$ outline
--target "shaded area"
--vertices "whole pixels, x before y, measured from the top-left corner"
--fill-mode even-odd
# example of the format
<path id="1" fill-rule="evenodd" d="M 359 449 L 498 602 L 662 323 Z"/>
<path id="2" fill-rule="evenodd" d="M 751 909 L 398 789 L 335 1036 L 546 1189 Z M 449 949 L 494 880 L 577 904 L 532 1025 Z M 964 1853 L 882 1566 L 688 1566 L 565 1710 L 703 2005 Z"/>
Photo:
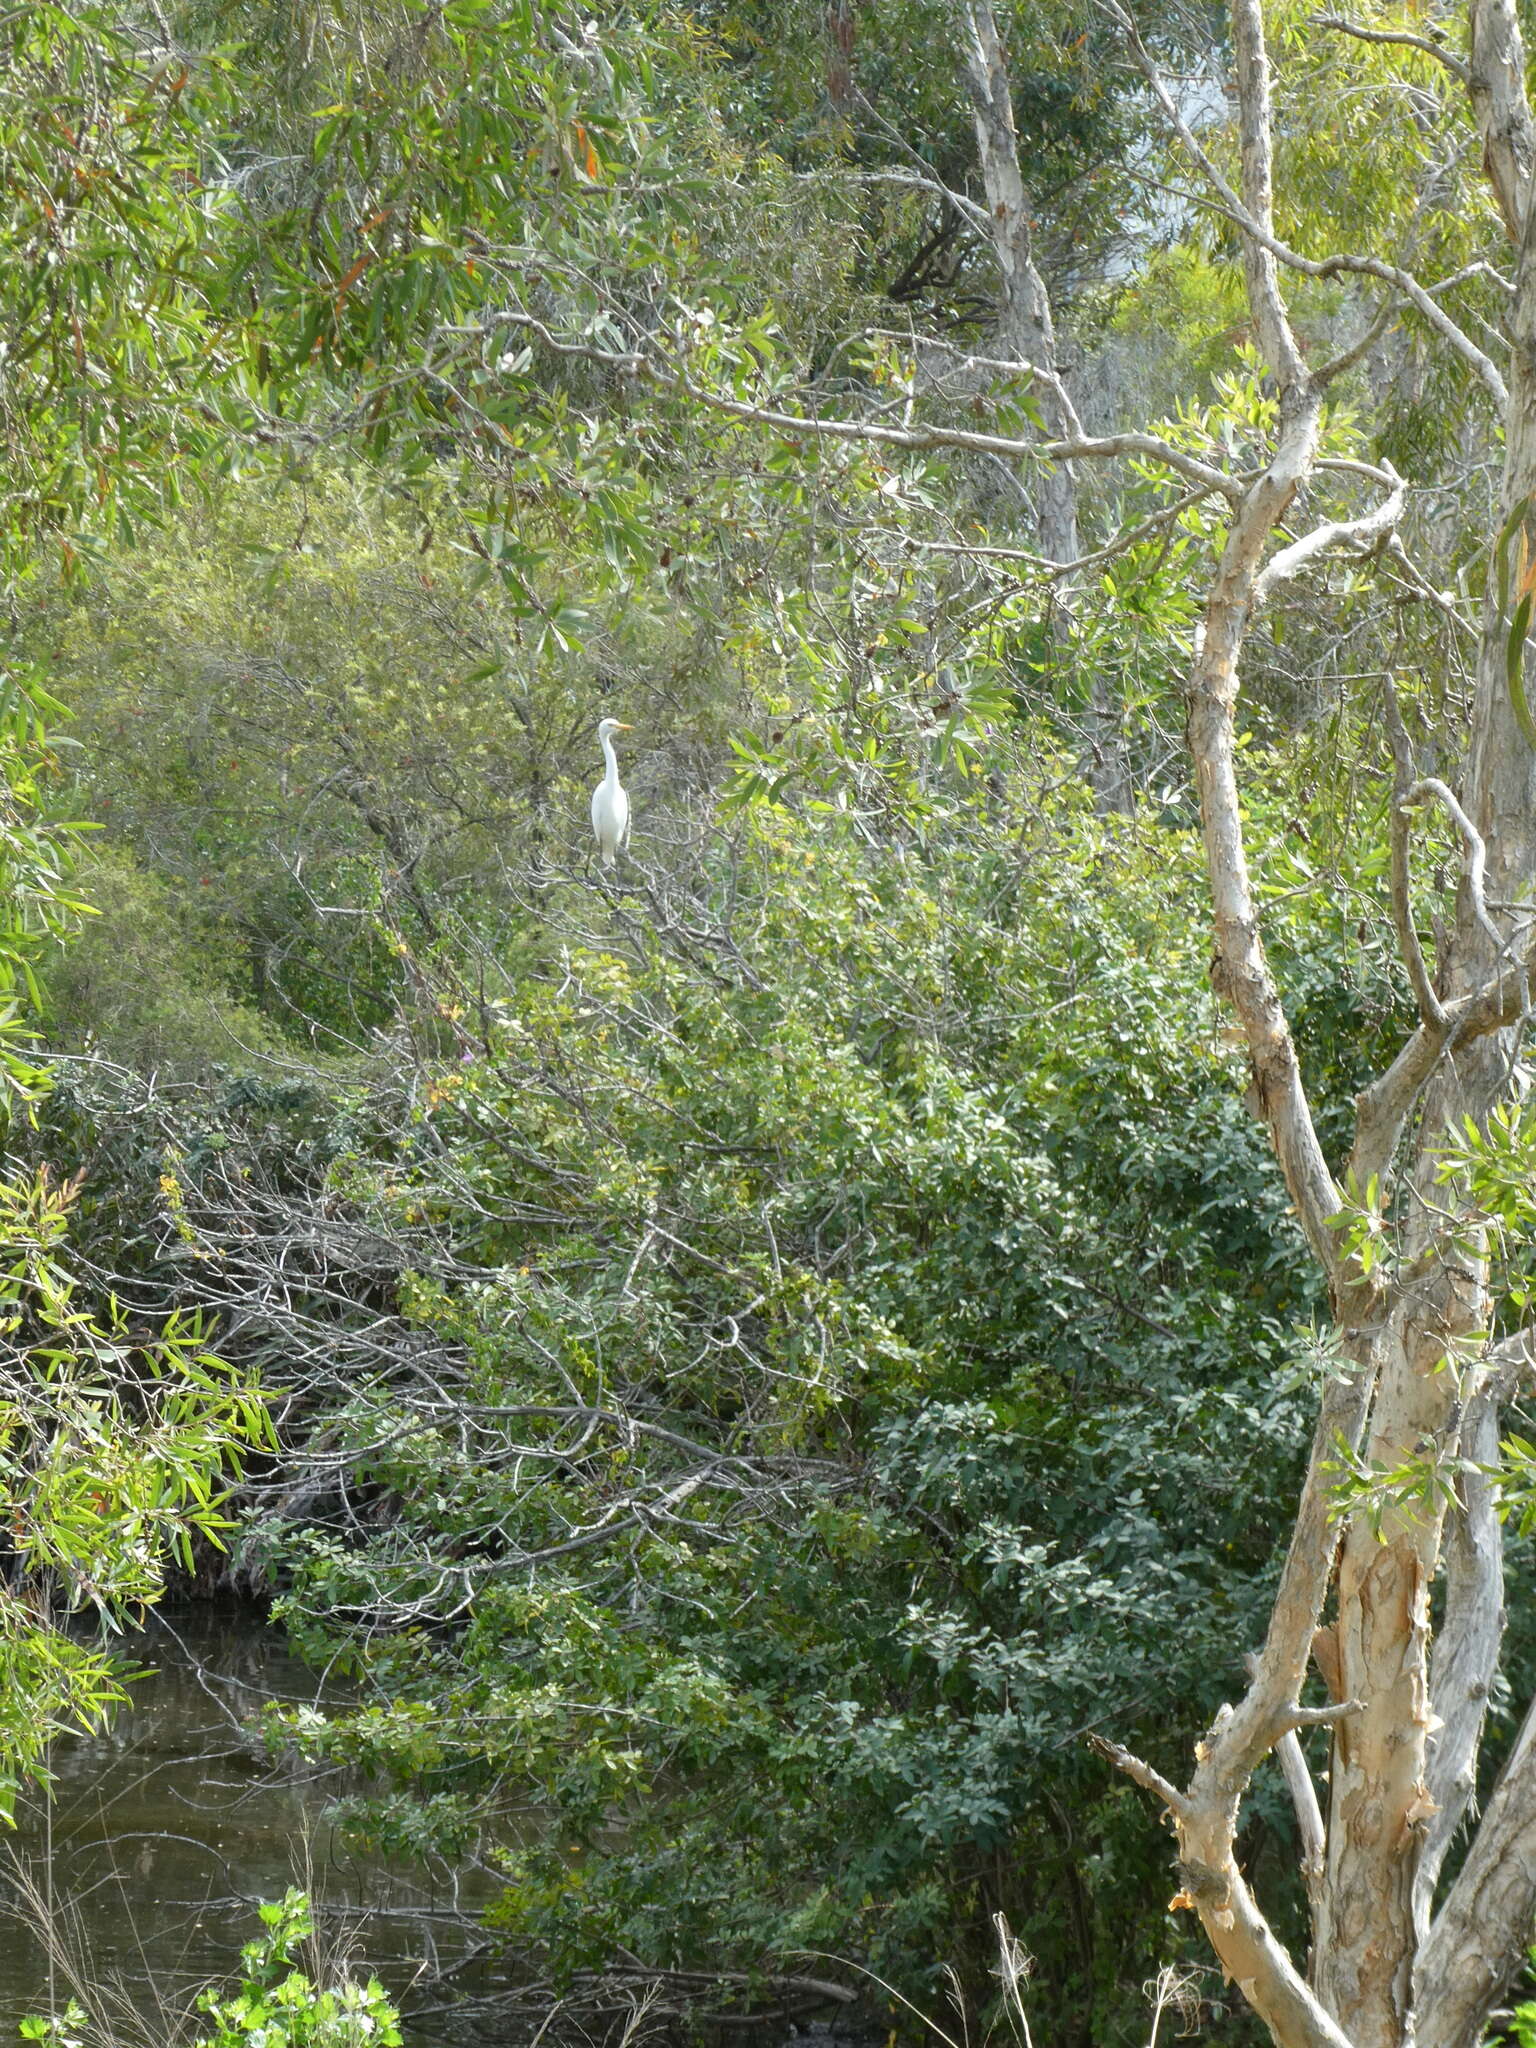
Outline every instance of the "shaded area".
<path id="1" fill-rule="evenodd" d="M 483 1873 L 391 1863 L 350 1850 L 326 1815 L 343 1778 L 271 1763 L 254 1719 L 269 1700 L 334 1704 L 347 1696 L 342 1685 L 326 1685 L 250 1614 L 190 1612 L 155 1620 L 127 1651 L 155 1668 L 133 1688 L 133 1703 L 103 1735 L 59 1740 L 52 1753 L 53 1799 L 31 1798 L 12 1843 L 4 1894 L 5 1938 L 0 1941 L 0 2041 L 12 2040 L 20 2017 L 49 2007 L 49 1964 L 24 1893 L 41 1901 L 93 1982 L 111 1981 L 137 2012 L 186 2011 L 202 1984 L 229 1974 L 256 1928 L 255 1905 L 297 1883 L 312 1893 L 328 1950 L 355 1955 L 417 2009 L 406 2034 L 412 2048 L 474 2048 L 490 2039 L 488 2017 L 477 2030 L 473 2002 L 459 2015 L 423 2016 L 450 1984 L 488 1993 L 471 1915 L 492 1889 Z"/>

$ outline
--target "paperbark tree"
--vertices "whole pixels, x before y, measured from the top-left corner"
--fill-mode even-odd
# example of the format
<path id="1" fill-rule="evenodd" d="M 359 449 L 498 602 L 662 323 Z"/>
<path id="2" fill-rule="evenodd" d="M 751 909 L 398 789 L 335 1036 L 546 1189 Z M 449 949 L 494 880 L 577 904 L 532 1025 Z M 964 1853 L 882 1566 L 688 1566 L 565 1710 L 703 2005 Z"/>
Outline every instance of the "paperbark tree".
<path id="1" fill-rule="evenodd" d="M 1388 476 L 1377 512 L 1273 545 L 1316 461 L 1322 396 L 1335 366 L 1310 368 L 1291 325 L 1282 282 L 1287 267 L 1319 273 L 1277 239 L 1273 225 L 1270 83 L 1260 0 L 1233 0 L 1242 179 L 1234 190 L 1164 98 L 1186 148 L 1241 237 L 1251 319 L 1280 404 L 1270 459 L 1244 486 L 1210 593 L 1202 646 L 1189 682 L 1189 726 L 1215 917 L 1214 983 L 1241 1020 L 1262 1112 L 1308 1241 L 1325 1274 L 1345 1373 L 1328 1387 L 1271 1623 L 1247 1690 L 1198 1742 L 1189 1784 L 1177 1789 L 1110 1744 L 1115 1761 L 1164 1799 L 1178 1838 L 1183 1902 L 1197 1910 L 1224 1969 L 1285 2048 L 1472 2048 L 1530 1939 L 1536 1914 L 1536 1710 L 1532 1711 L 1450 1889 L 1436 1904 L 1436 1882 L 1454 1831 L 1465 1816 L 1502 1620 L 1498 1525 L 1484 1472 L 1496 1441 L 1496 1409 L 1527 1364 L 1524 1332 L 1487 1342 L 1491 1303 L 1486 1232 L 1477 1208 L 1436 1184 L 1456 1128 L 1485 1124 L 1511 1090 L 1516 1040 L 1528 1017 L 1536 871 L 1536 750 L 1521 727 L 1509 673 L 1509 626 L 1493 587 L 1484 607 L 1471 732 L 1459 793 L 1416 775 L 1400 721 L 1393 896 L 1398 935 L 1421 1018 L 1392 1067 L 1360 1095 L 1348 1174 L 1324 1157 L 1277 984 L 1265 956 L 1245 845 L 1234 744 L 1243 644 L 1253 615 L 1276 585 L 1321 550 L 1390 533 L 1402 497 Z M 1508 0 L 1472 0 L 1466 79 L 1500 210 L 1517 251 L 1509 298 L 1509 385 L 1476 344 L 1454 337 L 1502 405 L 1504 517 L 1518 519 L 1536 487 L 1536 268 L 1531 191 L 1533 137 L 1518 24 Z M 1238 1864 L 1240 1803 L 1260 1760 L 1288 1743 L 1287 1766 L 1304 1820 L 1313 1941 L 1310 1970 L 1277 1942 Z M 1448 809 L 1465 850 L 1454 920 L 1430 974 L 1408 904 L 1408 833 L 1421 805 Z M 1381 1473 L 1462 1472 L 1459 1487 L 1405 1485 L 1375 1514 L 1335 1515 L 1341 1443 Z M 1352 1208 L 1368 1226 L 1386 1213 L 1393 1160 L 1402 1173 L 1400 1259 L 1390 1274 L 1364 1260 L 1340 1216 Z M 1291 1738 L 1298 1726 L 1322 1719 L 1333 1728 L 1326 1816 L 1320 1813 Z M 1390 263 L 1353 257 L 1338 263 L 1414 296 Z M 1324 1708 L 1299 1704 L 1313 1659 L 1334 1699 Z M 1429 1593 L 1443 1573 L 1445 1616 L 1432 1645 Z"/>
<path id="2" fill-rule="evenodd" d="M 1536 931 L 1536 748 L 1521 718 L 1506 601 L 1491 577 L 1482 619 L 1470 737 L 1458 790 L 1415 772 L 1408 736 L 1388 699 L 1396 768 L 1392 911 L 1420 1022 L 1390 1067 L 1360 1094 L 1349 1159 L 1326 1158 L 1279 989 L 1266 957 L 1243 831 L 1237 716 L 1244 649 L 1254 616 L 1279 587 L 1323 554 L 1394 547 L 1406 486 L 1389 468 L 1320 454 L 1324 396 L 1366 344 L 1313 368 L 1291 320 L 1282 279 L 1357 276 L 1385 287 L 1380 324 L 1406 303 L 1469 365 L 1498 411 L 1504 446 L 1500 504 L 1506 542 L 1536 497 L 1536 135 L 1512 0 L 1469 0 L 1467 59 L 1425 38 L 1332 18 L 1327 26 L 1377 42 L 1403 42 L 1441 62 L 1467 92 L 1497 206 L 1516 254 L 1506 291 L 1508 375 L 1411 272 L 1379 253 L 1305 257 L 1275 234 L 1273 117 L 1262 0 L 1231 0 L 1240 172 L 1234 185 L 1191 130 L 1118 0 L 1105 0 L 1215 208 L 1238 233 L 1252 329 L 1279 405 L 1268 457 L 1248 474 L 1218 473 L 1151 435 L 1084 436 L 1057 371 L 1048 302 L 1032 262 L 1003 47 L 985 0 L 968 0 L 957 15 L 1010 342 L 1034 367 L 1051 438 L 1033 445 L 951 428 L 902 433 L 700 396 L 739 417 L 905 447 L 969 447 L 1048 464 L 1041 547 L 1054 571 L 1075 568 L 1076 497 L 1050 483 L 1080 461 L 1149 458 L 1231 507 L 1188 688 L 1188 741 L 1198 791 L 1215 926 L 1214 987 L 1235 1008 L 1249 1052 L 1255 1100 L 1328 1291 L 1342 1371 L 1322 1396 L 1312 1452 L 1265 1645 L 1249 1662 L 1250 1685 L 1195 1746 L 1194 1774 L 1181 1789 L 1108 1740 L 1103 1751 L 1164 1802 L 1179 1840 L 1180 1903 L 1198 1912 L 1223 1968 L 1284 2048 L 1473 2048 L 1536 1929 L 1536 1706 L 1534 1702 L 1454 1880 L 1437 1900 L 1440 1871 L 1472 1799 L 1483 1717 L 1503 1630 L 1500 1534 L 1491 1482 L 1499 1406 L 1529 1373 L 1533 1349 L 1523 1328 L 1488 1341 L 1493 1308 L 1485 1221 L 1472 1198 L 1446 1194 L 1441 1166 L 1460 1129 L 1481 1130 L 1514 1091 L 1517 1048 L 1531 1014 Z M 1256 1768 L 1275 1753 L 1297 1806 L 1312 1927 L 1311 1957 L 1293 1958 L 1274 1935 L 1238 1864 L 1239 1810 Z M 1445 809 L 1464 849 L 1455 913 L 1431 972 L 1412 919 L 1408 843 L 1415 820 L 1431 806 Z M 1343 468 L 1379 487 L 1375 508 L 1294 534 L 1289 519 L 1318 470 Z M 1295 1734 L 1310 1723 L 1333 1729 L 1325 1815 Z M 1348 1514 L 1339 1469 L 1399 1476 L 1370 1509 Z M 1361 1255 L 1360 1240 L 1393 1216 L 1398 1256 L 1390 1271 Z M 1300 1703 L 1313 1664 L 1333 1697 L 1327 1706 Z M 1444 1616 L 1432 1644 L 1430 1589 L 1444 1577 Z"/>

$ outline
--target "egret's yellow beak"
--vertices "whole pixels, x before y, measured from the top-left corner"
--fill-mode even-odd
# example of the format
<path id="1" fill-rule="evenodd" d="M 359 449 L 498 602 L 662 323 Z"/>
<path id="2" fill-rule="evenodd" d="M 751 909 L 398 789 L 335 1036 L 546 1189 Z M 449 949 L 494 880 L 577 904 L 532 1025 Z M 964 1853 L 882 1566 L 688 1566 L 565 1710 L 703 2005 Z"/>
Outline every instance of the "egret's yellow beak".
<path id="1" fill-rule="evenodd" d="M 614 720 L 614 724 L 618 730 L 631 730 L 635 729 L 632 725 L 626 722 Z"/>

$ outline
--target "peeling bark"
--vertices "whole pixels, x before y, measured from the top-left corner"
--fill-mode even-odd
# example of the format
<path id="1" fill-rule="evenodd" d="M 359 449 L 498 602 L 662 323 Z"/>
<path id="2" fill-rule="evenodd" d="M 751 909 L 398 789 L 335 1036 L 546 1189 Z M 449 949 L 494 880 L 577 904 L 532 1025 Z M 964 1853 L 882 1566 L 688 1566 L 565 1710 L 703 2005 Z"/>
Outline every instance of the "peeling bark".
<path id="1" fill-rule="evenodd" d="M 1489 1482 L 1467 1471 L 1447 1529 L 1447 1489 L 1428 1483 L 1335 1530 L 1328 1517 L 1329 1464 L 1341 1440 L 1386 1473 L 1493 1459 L 1497 1413 L 1488 1363 L 1472 1340 L 1489 1322 L 1488 1266 L 1474 1218 L 1446 1215 L 1435 1169 L 1448 1137 L 1467 1116 L 1480 1126 L 1508 1092 L 1513 1040 L 1530 989 L 1531 917 L 1492 907 L 1530 901 L 1536 890 L 1536 754 L 1518 728 L 1505 676 L 1504 625 L 1490 596 L 1483 621 L 1471 740 L 1459 791 L 1416 779 L 1401 722 L 1392 724 L 1400 814 L 1394 828 L 1392 909 L 1421 1021 L 1397 1062 L 1359 1098 L 1351 1199 L 1377 1205 L 1412 1114 L 1396 1277 L 1369 1282 L 1342 1252 L 1330 1221 L 1343 1202 L 1319 1143 L 1279 991 L 1266 961 L 1244 845 L 1235 749 L 1240 663 L 1251 615 L 1273 583 L 1334 540 L 1324 528 L 1268 552 L 1316 461 L 1321 394 L 1288 322 L 1272 216 L 1269 81 L 1260 0 L 1232 0 L 1242 175 L 1235 193 L 1176 118 L 1181 140 L 1241 231 L 1250 313 L 1280 404 L 1271 460 L 1238 503 L 1209 597 L 1203 646 L 1191 679 L 1188 735 L 1200 800 L 1215 929 L 1214 987 L 1233 1004 L 1247 1040 L 1257 1100 L 1304 1232 L 1329 1283 L 1339 1347 L 1354 1376 L 1327 1389 L 1300 1510 L 1267 1637 L 1246 1694 L 1201 1739 L 1188 1788 L 1163 1795 L 1179 1837 L 1184 1889 L 1223 1965 L 1284 2048 L 1347 2040 L 1351 2048 L 1474 2048 L 1536 1921 L 1536 1712 L 1535 1707 L 1437 1919 L 1429 1919 L 1441 1865 L 1467 1808 L 1502 1621 L 1498 1534 Z M 1484 380 L 1505 404 L 1504 515 L 1536 495 L 1536 268 L 1531 198 L 1536 145 L 1512 0 L 1474 0 L 1468 84 L 1499 203 L 1520 250 L 1511 314 L 1511 379 Z M 1259 1760 L 1321 1714 L 1334 1728 L 1321 1868 L 1303 1759 L 1287 1756 L 1304 1825 L 1314 1928 L 1312 1982 L 1306 1985 L 1273 1938 L 1236 1865 L 1239 1806 Z M 1431 977 L 1410 921 L 1407 806 L 1427 793 L 1452 815 L 1463 847 L 1456 915 Z M 1335 1703 L 1313 1713 L 1297 1704 L 1312 1650 Z M 1431 1665 L 1430 1590 L 1445 1565 L 1446 1620 Z M 1321 1625 L 1336 1554 L 1333 1619 Z"/>
<path id="2" fill-rule="evenodd" d="M 1531 1704 L 1515 1747 L 1486 1809 L 1466 1861 L 1431 1928 L 1417 1960 L 1417 2048 L 1478 2048 L 1490 2014 L 1522 1961 L 1536 1922 L 1536 1705 Z"/>
<path id="3" fill-rule="evenodd" d="M 1484 161 L 1507 232 L 1517 244 L 1523 237 L 1530 177 L 1536 162 L 1536 131 L 1526 97 L 1524 52 L 1514 0 L 1475 0 L 1470 13 L 1471 44 L 1469 70 L 1470 95 L 1484 142 Z"/>
<path id="4" fill-rule="evenodd" d="M 1498 1413 L 1486 1383 L 1468 1416 L 1462 1439 L 1468 1464 L 1458 1483 L 1459 1507 L 1450 1518 L 1445 1547 L 1445 1613 L 1432 1650 L 1430 1677 L 1432 1720 L 1425 1779 L 1435 1810 L 1429 1820 L 1416 1879 L 1414 1903 L 1415 1939 L 1420 1948 L 1427 1936 L 1436 1886 L 1447 1851 L 1475 1793 L 1476 1761 L 1504 1630 L 1503 1544 L 1494 1481 L 1487 1475 L 1499 1456 Z"/>

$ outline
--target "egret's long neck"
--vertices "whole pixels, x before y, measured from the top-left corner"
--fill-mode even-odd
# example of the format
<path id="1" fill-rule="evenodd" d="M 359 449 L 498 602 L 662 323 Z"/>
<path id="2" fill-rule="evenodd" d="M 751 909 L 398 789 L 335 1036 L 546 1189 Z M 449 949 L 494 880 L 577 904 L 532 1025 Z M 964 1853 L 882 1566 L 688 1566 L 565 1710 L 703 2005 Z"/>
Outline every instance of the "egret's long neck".
<path id="1" fill-rule="evenodd" d="M 601 743 L 606 763 L 605 786 L 617 789 L 619 781 L 618 764 L 611 736 L 605 733 L 601 737 Z"/>

